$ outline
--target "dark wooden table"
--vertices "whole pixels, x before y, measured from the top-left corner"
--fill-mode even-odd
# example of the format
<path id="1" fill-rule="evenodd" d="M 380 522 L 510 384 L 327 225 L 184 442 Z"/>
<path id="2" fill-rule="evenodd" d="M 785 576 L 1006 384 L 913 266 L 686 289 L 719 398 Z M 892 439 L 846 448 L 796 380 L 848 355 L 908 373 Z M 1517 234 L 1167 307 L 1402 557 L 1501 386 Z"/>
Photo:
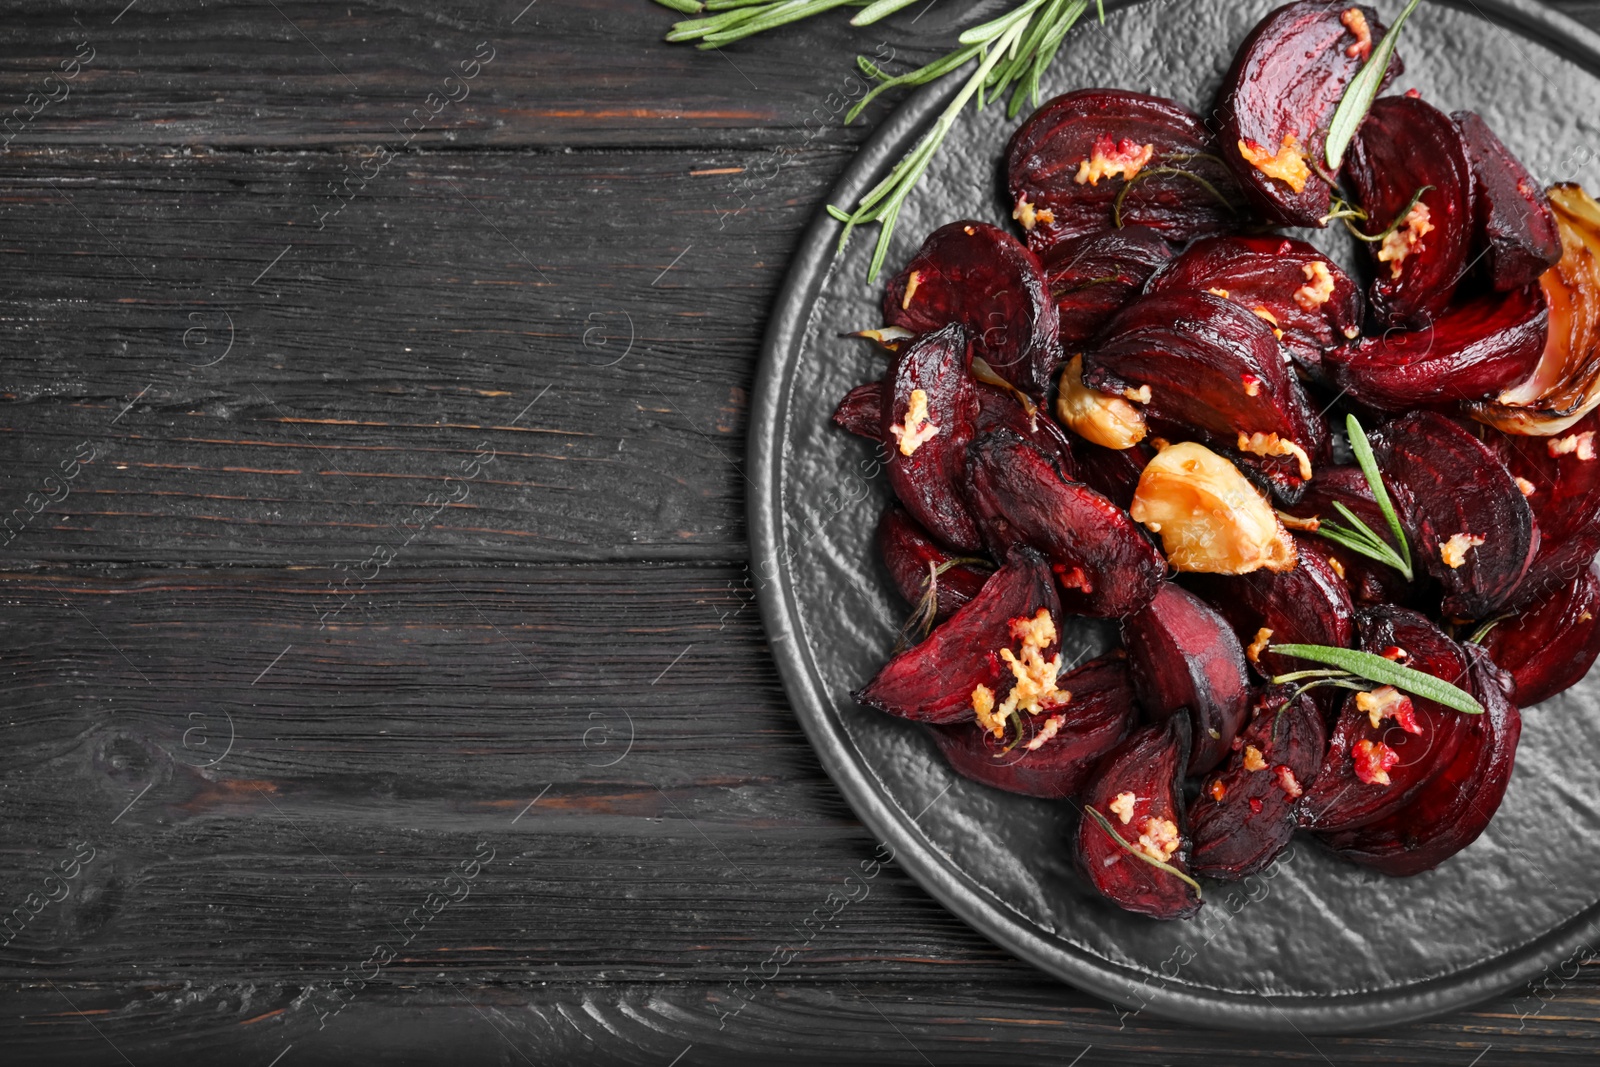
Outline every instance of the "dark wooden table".
<path id="1" fill-rule="evenodd" d="M 642 0 L 220 2 L 48 0 L 4 14 L 0 139 L 0 476 L 5 744 L 0 759 L 0 1058 L 7 1063 L 623 1063 L 1127 1064 L 1596 1062 L 1600 1057 L 1600 979 L 1586 966 L 1438 1022 L 1347 1038 L 1233 1036 L 1122 1011 L 1046 978 L 982 940 L 886 863 L 864 897 L 839 905 L 846 875 L 873 861 L 875 844 L 822 772 L 785 702 L 745 580 L 746 402 L 766 313 L 801 230 L 886 104 L 845 128 L 849 46 L 923 59 L 948 42 L 965 9 L 953 2 L 857 36 L 836 15 L 714 54 L 660 43 L 672 15 Z M 1600 26 L 1600 3 L 1558 5 Z"/>

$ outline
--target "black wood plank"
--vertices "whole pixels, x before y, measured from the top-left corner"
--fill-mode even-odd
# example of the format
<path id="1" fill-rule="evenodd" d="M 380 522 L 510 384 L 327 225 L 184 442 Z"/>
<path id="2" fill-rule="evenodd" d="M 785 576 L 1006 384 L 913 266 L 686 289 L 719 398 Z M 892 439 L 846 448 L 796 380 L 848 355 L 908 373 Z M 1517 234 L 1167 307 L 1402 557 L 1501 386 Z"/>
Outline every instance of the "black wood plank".
<path id="1" fill-rule="evenodd" d="M 751 179 L 765 153 L 432 153 L 401 157 L 319 230 L 311 213 L 337 205 L 326 189 L 356 155 L 161 151 L 11 153 L 0 161 L 0 318 L 7 354 L 0 366 L 0 509 L 11 518 L 0 551 L 9 560 L 79 559 L 280 564 L 363 560 L 386 544 L 413 560 L 735 557 L 743 551 L 745 409 L 763 317 L 803 223 L 846 158 L 839 152 L 799 148 Z"/>

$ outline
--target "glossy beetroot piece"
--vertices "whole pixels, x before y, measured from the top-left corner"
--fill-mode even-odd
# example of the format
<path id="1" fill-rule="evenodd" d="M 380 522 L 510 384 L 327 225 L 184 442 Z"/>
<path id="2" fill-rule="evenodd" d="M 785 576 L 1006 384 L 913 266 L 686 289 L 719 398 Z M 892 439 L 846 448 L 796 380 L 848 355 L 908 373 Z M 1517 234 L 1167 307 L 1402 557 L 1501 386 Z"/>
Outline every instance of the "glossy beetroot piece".
<path id="1" fill-rule="evenodd" d="M 1600 451 L 1595 444 L 1600 437 L 1600 414 L 1590 413 L 1559 436 L 1548 437 L 1507 435 L 1487 429 L 1480 431 L 1484 440 L 1504 461 L 1531 505 L 1541 537 L 1539 550 L 1515 599 L 1521 601 L 1563 584 L 1586 569 L 1600 547 Z"/>
<path id="2" fill-rule="evenodd" d="M 1050 569 L 1037 554 L 1025 549 L 1015 552 L 972 599 L 918 645 L 893 657 L 870 683 L 853 695 L 859 702 L 900 717 L 939 725 L 973 720 L 972 691 L 982 684 L 998 697 L 1009 692 L 1014 675 L 1000 655 L 1001 648 L 1017 652 L 1019 645 L 1011 630 L 1013 620 L 1032 619 L 1041 608 L 1059 619 L 1059 603 Z M 1056 645 L 1043 650 L 1046 659 L 1055 654 Z"/>
<path id="3" fill-rule="evenodd" d="M 882 435 L 882 406 L 883 384 L 876 381 L 860 385 L 847 392 L 834 411 L 832 418 L 833 424 L 847 432 L 878 442 Z"/>
<path id="4" fill-rule="evenodd" d="M 1350 80 L 1357 74 L 1386 30 L 1371 7 L 1313 1 L 1287 4 L 1265 17 L 1241 45 L 1223 85 L 1217 107 L 1221 153 L 1248 196 L 1271 223 L 1295 226 L 1317 226 L 1331 208 L 1331 186 L 1316 171 L 1324 161 L 1326 130 Z M 1246 153 L 1283 162 L 1282 177 L 1272 177 L 1246 158 Z M 1386 81 L 1404 69 L 1396 55 L 1386 75 Z"/>
<path id="5" fill-rule="evenodd" d="M 1144 443 L 1122 450 L 1104 448 L 1079 439 L 1072 441 L 1077 465 L 1078 477 L 1086 484 L 1124 509 L 1130 506 L 1144 468 L 1155 453 L 1151 446 Z"/>
<path id="6" fill-rule="evenodd" d="M 979 409 L 977 385 L 966 370 L 971 350 L 965 331 L 958 325 L 918 338 L 899 354 L 885 390 L 888 403 L 882 411 L 880 440 L 889 458 L 885 466 L 889 483 L 912 517 L 938 540 L 953 548 L 972 553 L 982 547 L 981 534 L 960 493 L 966 447 L 974 435 Z"/>
<path id="7" fill-rule="evenodd" d="M 1056 307 L 1049 294 L 1038 258 L 1008 233 L 984 222 L 965 220 L 948 224 L 933 232 L 903 270 L 889 281 L 883 303 L 884 321 L 922 335 L 958 322 L 972 336 L 974 353 L 1009 382 L 1030 395 L 1042 397 L 1048 388 L 1050 371 L 1060 362 Z"/>
<path id="8" fill-rule="evenodd" d="M 1295 804 L 1312 782 L 1322 761 L 1327 736 L 1321 711 L 1308 693 L 1293 699 L 1293 686 L 1268 688 L 1252 702 L 1252 718 L 1242 733 L 1239 746 L 1221 771 L 1202 782 L 1200 793 L 1189 812 L 1194 843 L 1191 864 L 1195 874 L 1226 880 L 1242 879 L 1267 867 L 1287 846 L 1296 828 Z"/>
<path id="9" fill-rule="evenodd" d="M 1496 291 L 1511 291 L 1534 283 L 1561 258 L 1562 249 L 1556 220 L 1546 193 L 1479 115 L 1468 110 L 1451 115 L 1461 134 L 1476 181 L 1477 243 L 1483 248 L 1486 273 Z"/>
<path id="10" fill-rule="evenodd" d="M 996 556 L 1004 553 L 1012 544 L 1027 544 L 1045 555 L 1062 588 L 1062 604 L 1069 613 L 1111 618 L 1123 616 L 1147 606 L 1161 586 L 1167 567 L 1163 557 L 1128 514 L 1085 485 L 1063 479 L 1045 454 L 1013 434 L 1001 430 L 975 441 L 969 450 L 967 496 L 984 527 L 984 534 Z"/>
<path id="11" fill-rule="evenodd" d="M 1271 642 L 1314 644 L 1348 648 L 1355 638 L 1354 607 L 1347 586 L 1324 555 L 1304 548 L 1307 538 L 1295 538 L 1300 549 L 1298 566 L 1283 572 L 1262 570 L 1239 576 L 1189 575 L 1184 582 L 1225 618 L 1247 651 L 1260 637 L 1260 630 L 1268 629 Z M 1267 677 L 1303 669 L 1303 663 L 1261 650 L 1252 661 L 1260 675 Z"/>
<path id="12" fill-rule="evenodd" d="M 1100 813 L 1110 828 L 1085 811 L 1074 836 L 1074 858 L 1081 873 L 1100 894 L 1123 909 L 1165 920 L 1188 918 L 1197 912 L 1202 904 L 1194 888 L 1180 878 L 1141 859 L 1134 851 L 1151 858 L 1162 857 L 1167 864 L 1187 874 L 1187 852 L 1181 783 L 1189 749 L 1188 721 L 1177 715 L 1163 724 L 1144 728 L 1128 737 L 1102 760 L 1083 796 L 1083 807 Z"/>
<path id="13" fill-rule="evenodd" d="M 1374 317 L 1380 325 L 1422 328 L 1442 315 L 1468 266 L 1474 229 L 1472 172 L 1458 128 L 1448 116 L 1416 97 L 1398 96 L 1377 99 L 1352 142 L 1343 172 L 1367 218 L 1363 232 L 1376 236 L 1403 214 L 1419 189 L 1430 186 L 1396 231 L 1380 243 L 1367 243 L 1375 274 L 1368 291 Z"/>
<path id="14" fill-rule="evenodd" d="M 1148 386 L 1150 399 L 1142 402 L 1148 418 L 1187 427 L 1235 462 L 1264 476 L 1278 492 L 1294 499 L 1304 487 L 1302 465 L 1294 455 L 1261 455 L 1237 452 L 1239 434 L 1272 434 L 1303 449 L 1312 460 L 1323 454 L 1327 446 L 1327 428 L 1311 408 L 1297 379 L 1285 364 L 1270 325 L 1240 305 L 1205 292 L 1169 291 L 1150 294 L 1122 311 L 1108 327 L 1101 345 L 1084 355 L 1084 384 L 1108 393 L 1138 396 Z"/>
<path id="15" fill-rule="evenodd" d="M 1007 430 L 1024 439 L 1049 457 L 1064 477 L 1075 478 L 1077 462 L 1071 441 L 1064 430 L 1040 406 L 1031 416 L 1011 393 L 981 383 L 978 390 L 979 404 L 977 436 L 1000 430 Z"/>
<path id="16" fill-rule="evenodd" d="M 1429 325 L 1417 330 L 1392 330 L 1328 352 L 1326 359 L 1334 382 L 1356 400 L 1379 410 L 1396 411 L 1488 398 L 1524 380 L 1537 365 L 1547 340 L 1549 313 L 1543 291 L 1536 284 L 1498 296 L 1484 296 L 1454 304 Z"/>
<path id="17" fill-rule="evenodd" d="M 1253 312 L 1260 308 L 1270 316 L 1269 324 L 1282 331 L 1281 341 L 1301 366 L 1313 372 L 1319 368 L 1324 350 L 1343 345 L 1360 334 L 1364 304 L 1360 287 L 1336 264 L 1307 242 L 1272 235 L 1214 237 L 1197 242 L 1151 280 L 1150 292 L 1174 290 L 1213 291 Z"/>
<path id="18" fill-rule="evenodd" d="M 1243 648 L 1225 619 L 1196 596 L 1176 584 L 1165 583 L 1150 606 L 1123 621 L 1123 637 L 1135 686 L 1146 713 L 1161 720 L 1182 712 L 1192 723 L 1192 747 L 1187 772 L 1194 775 L 1213 769 L 1227 756 L 1233 739 L 1245 721 L 1251 691 Z"/>
<path id="19" fill-rule="evenodd" d="M 1407 604 L 1412 597 L 1412 588 L 1398 571 L 1344 548 L 1309 531 L 1296 540 L 1303 551 L 1311 550 L 1329 562 L 1333 570 L 1343 578 L 1352 600 L 1357 605 L 1388 603 Z M 1364 474 L 1354 465 L 1321 469 L 1303 497 L 1285 511 L 1302 519 L 1324 519 L 1340 522 L 1344 521 L 1332 505 L 1336 500 L 1349 508 L 1370 528 L 1389 539 L 1387 524 L 1376 504 Z M 1404 511 L 1402 495 L 1406 490 L 1386 479 L 1386 486 L 1397 509 Z"/>
<path id="20" fill-rule="evenodd" d="M 890 506 L 884 513 L 878 527 L 877 540 L 880 555 L 900 595 L 910 605 L 918 605 L 928 588 L 931 572 L 950 562 L 956 555 L 943 549 L 900 507 Z M 978 594 L 992 572 L 971 565 L 959 564 L 945 570 L 935 579 L 936 621 L 943 621 Z"/>
<path id="21" fill-rule="evenodd" d="M 1044 258 L 1047 283 L 1058 310 L 1058 339 L 1067 358 L 1082 351 L 1118 311 L 1140 294 L 1149 278 L 1173 257 L 1168 243 L 1156 231 L 1140 225 L 1085 234 L 1058 243 Z"/>
<path id="22" fill-rule="evenodd" d="M 1483 642 L 1494 661 L 1510 673 L 1514 683 L 1513 702 L 1520 707 L 1529 707 L 1552 697 L 1581 681 L 1600 654 L 1600 578 L 1591 566 L 1565 586 L 1557 588 L 1523 609 L 1515 618 L 1498 623 Z"/>
<path id="23" fill-rule="evenodd" d="M 1486 706 L 1485 714 L 1468 716 L 1467 734 L 1448 764 L 1407 806 L 1382 820 L 1342 832 L 1320 835 L 1324 844 L 1342 858 L 1396 877 L 1414 875 L 1433 868 L 1477 840 L 1498 809 L 1510 780 L 1521 727 L 1520 711 L 1504 695 L 1509 682 L 1481 649 L 1469 646 L 1465 650 L 1472 666 L 1462 684 Z"/>
<path id="24" fill-rule="evenodd" d="M 1374 823 L 1411 803 L 1452 760 L 1480 716 L 1468 715 L 1421 698 L 1398 694 L 1391 714 L 1379 713 L 1379 725 L 1372 725 L 1372 711 L 1360 708 L 1359 694 L 1349 693 L 1334 727 L 1322 767 L 1301 802 L 1301 826 L 1321 830 L 1341 830 Z M 1394 648 L 1408 653 L 1399 663 L 1458 685 L 1468 670 L 1468 652 L 1420 613 L 1384 605 L 1361 615 L 1361 650 L 1381 655 Z M 1385 752 L 1385 745 L 1393 757 L 1384 770 L 1389 781 L 1367 780 Z M 1377 685 L 1371 690 L 1385 696 Z"/>
<path id="25" fill-rule="evenodd" d="M 1513 477 L 1493 451 L 1459 423 L 1436 412 L 1419 411 L 1387 423 L 1374 438 L 1375 455 L 1387 482 L 1404 487 L 1397 506 L 1414 557 L 1444 589 L 1443 614 L 1458 618 L 1481 618 L 1507 604 L 1518 590 L 1542 540 L 1530 506 Z"/>
<path id="26" fill-rule="evenodd" d="M 1244 203 L 1226 167 L 1216 160 L 1209 136 L 1198 117 L 1171 100 L 1118 89 L 1082 89 L 1045 102 L 1012 136 L 1006 155 L 1008 184 L 1014 215 L 1026 231 L 1028 244 L 1043 255 L 1068 238 L 1115 228 L 1114 205 L 1122 193 L 1121 224 L 1146 226 L 1177 243 L 1220 231 L 1246 220 L 1238 212 Z M 1189 176 L 1162 172 L 1175 169 L 1184 170 Z"/>
<path id="27" fill-rule="evenodd" d="M 950 765 L 965 777 L 1004 791 L 1049 799 L 1065 799 L 1082 791 L 1101 758 L 1127 736 L 1137 723 L 1138 712 L 1124 660 L 1104 658 L 1088 663 L 1060 679 L 1059 686 L 1072 694 L 1066 706 L 1039 715 L 1023 716 L 1023 736 L 1013 745 L 972 724 L 930 727 L 936 742 Z"/>

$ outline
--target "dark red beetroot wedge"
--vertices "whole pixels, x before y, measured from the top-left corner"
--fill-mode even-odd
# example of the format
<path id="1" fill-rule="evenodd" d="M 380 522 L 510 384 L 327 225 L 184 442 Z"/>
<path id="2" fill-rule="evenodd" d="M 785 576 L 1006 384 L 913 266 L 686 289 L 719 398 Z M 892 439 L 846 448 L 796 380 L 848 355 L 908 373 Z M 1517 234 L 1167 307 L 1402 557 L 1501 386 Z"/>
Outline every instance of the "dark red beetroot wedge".
<path id="1" fill-rule="evenodd" d="M 1375 684 L 1368 693 L 1350 693 L 1335 725 L 1322 767 L 1301 802 L 1301 826 L 1319 830 L 1344 830 L 1378 821 L 1410 804 L 1451 761 L 1479 718 Z M 1380 655 L 1404 652 L 1398 663 L 1459 685 L 1469 669 L 1467 652 L 1422 615 L 1402 608 L 1381 605 L 1361 615 L 1361 650 Z"/>
<path id="2" fill-rule="evenodd" d="M 1100 493 L 1125 510 L 1130 506 L 1143 470 L 1155 452 L 1150 445 L 1142 443 L 1123 450 L 1104 448 L 1079 438 L 1072 442 L 1079 478 L 1091 488 Z"/>
<path id="3" fill-rule="evenodd" d="M 1510 780 L 1521 727 L 1520 711 L 1504 695 L 1510 682 L 1481 649 L 1471 646 L 1465 649 L 1472 666 L 1463 683 L 1486 708 L 1485 714 L 1468 716 L 1468 734 L 1447 766 L 1404 808 L 1379 821 L 1341 832 L 1319 835 L 1325 845 L 1342 858 L 1399 877 L 1414 875 L 1434 868 L 1478 839 L 1496 812 Z"/>
<path id="4" fill-rule="evenodd" d="M 882 410 L 883 382 L 875 381 L 860 385 L 852 389 L 843 397 L 832 415 L 833 424 L 848 432 L 876 442 L 882 439 Z"/>
<path id="5" fill-rule="evenodd" d="M 1085 354 L 1083 381 L 1092 388 L 1140 399 L 1150 419 L 1191 427 L 1209 444 L 1264 476 L 1278 492 L 1293 500 L 1302 491 L 1310 464 L 1327 449 L 1327 428 L 1311 408 L 1298 381 L 1286 365 L 1270 325 L 1239 305 L 1206 292 L 1169 291 L 1148 295 L 1126 308 L 1109 326 L 1099 347 Z M 1291 453 L 1239 453 L 1239 435 L 1276 435 L 1281 448 L 1292 444 L 1306 453 L 1304 461 Z"/>
<path id="6" fill-rule="evenodd" d="M 1376 504 L 1364 475 L 1357 466 L 1328 467 L 1318 473 L 1305 495 L 1286 511 L 1302 519 L 1330 520 L 1342 524 L 1346 523 L 1332 505 L 1336 501 L 1350 509 L 1371 529 L 1393 543 L 1387 524 Z M 1412 595 L 1412 588 L 1398 571 L 1315 535 L 1314 531 L 1306 530 L 1306 535 L 1297 542 L 1303 551 L 1309 547 L 1329 563 L 1345 582 L 1353 602 L 1364 605 L 1408 602 Z M 1386 487 L 1398 510 L 1403 512 L 1405 506 L 1400 497 L 1405 490 L 1388 479 Z"/>
<path id="7" fill-rule="evenodd" d="M 1230 881 L 1244 878 L 1267 867 L 1287 846 L 1296 828 L 1295 806 L 1305 789 L 1310 787 L 1321 763 L 1327 741 L 1322 713 L 1308 693 L 1293 699 L 1293 685 L 1264 689 L 1253 702 L 1252 719 L 1241 736 L 1242 743 L 1220 772 L 1204 781 L 1189 814 L 1194 847 L 1191 865 L 1196 874 Z"/>
<path id="8" fill-rule="evenodd" d="M 881 441 L 888 455 L 886 470 L 890 485 L 915 520 L 944 544 L 969 553 L 982 548 L 982 536 L 960 493 L 967 444 L 972 440 L 980 407 L 976 383 L 967 371 L 971 349 L 966 332 L 958 325 L 919 338 L 899 353 L 886 388 L 887 403 L 881 414 Z"/>
<path id="9" fill-rule="evenodd" d="M 974 511 L 980 516 L 986 537 L 997 556 L 1014 544 L 1026 544 L 1044 553 L 1062 586 L 1062 604 L 1069 613 L 1103 617 L 1121 617 L 1148 605 L 1162 584 L 1166 571 L 1165 559 L 1127 513 L 1087 486 L 1063 479 L 1048 457 L 1013 433 L 998 430 L 975 441 L 969 450 L 967 495 Z"/>
<path id="10" fill-rule="evenodd" d="M 1318 172 L 1324 161 L 1327 128 L 1350 80 L 1361 70 L 1374 44 L 1387 32 L 1373 8 L 1340 3 L 1300 2 L 1281 6 L 1263 19 L 1241 45 L 1223 85 L 1217 108 L 1222 153 L 1247 194 L 1270 222 L 1294 226 L 1318 226 L 1331 209 L 1331 186 Z M 1386 73 L 1386 82 L 1404 69 L 1397 54 Z"/>
<path id="11" fill-rule="evenodd" d="M 1076 459 L 1071 442 L 1062 428 L 1040 407 L 1036 407 L 1031 415 L 1011 393 L 981 383 L 978 392 L 980 407 L 977 423 L 978 436 L 998 430 L 1008 430 L 1026 440 L 1048 456 L 1064 476 L 1070 479 L 1076 476 Z"/>
<path id="12" fill-rule="evenodd" d="M 1178 714 L 1191 719 L 1193 748 L 1186 773 L 1199 774 L 1213 769 L 1224 759 L 1247 714 L 1250 688 L 1243 648 L 1225 619 L 1193 594 L 1174 584 L 1166 582 L 1150 606 L 1123 621 L 1123 637 L 1130 659 L 1130 668 L 1141 704 L 1149 715 L 1161 720 Z"/>
<path id="13" fill-rule="evenodd" d="M 1549 312 L 1543 291 L 1536 284 L 1501 295 L 1488 295 L 1456 303 L 1429 325 L 1414 331 L 1391 330 L 1326 353 L 1326 364 L 1331 368 L 1333 381 L 1356 400 L 1379 410 L 1400 411 L 1490 397 L 1526 379 L 1537 365 L 1547 340 Z"/>
<path id="14" fill-rule="evenodd" d="M 1206 129 L 1195 115 L 1169 99 L 1116 89 L 1084 89 L 1056 97 L 1039 108 L 1012 136 L 1006 155 L 1009 188 L 1015 217 L 1027 232 L 1028 244 L 1043 255 L 1068 238 L 1117 227 L 1116 206 L 1119 195 L 1121 225 L 1143 225 L 1178 243 L 1240 224 L 1243 199 L 1227 169 L 1217 158 Z"/>
<path id="15" fill-rule="evenodd" d="M 1386 480 L 1405 489 L 1396 506 L 1408 534 L 1413 557 L 1444 587 L 1443 613 L 1452 618 L 1480 618 L 1497 610 L 1515 595 L 1540 545 L 1540 533 L 1529 504 L 1511 474 L 1492 450 L 1456 421 L 1434 412 L 1418 411 L 1389 422 L 1374 438 L 1375 453 Z"/>
<path id="16" fill-rule="evenodd" d="M 891 658 L 869 684 L 853 695 L 861 703 L 907 719 L 936 724 L 968 722 L 974 718 L 973 692 L 982 685 L 998 700 L 1010 690 L 1015 674 L 1000 653 L 1004 649 L 1017 656 L 1020 645 L 1013 623 L 1032 621 L 1041 609 L 1057 620 L 1060 612 L 1052 574 L 1040 555 L 1021 548 L 986 582 L 980 592 L 920 644 Z M 1058 642 L 1039 650 L 1046 661 L 1058 653 Z"/>
<path id="17" fill-rule="evenodd" d="M 1136 731 L 1102 759 L 1083 797 L 1084 811 L 1074 837 L 1074 858 L 1082 874 L 1099 893 L 1123 909 L 1163 920 L 1192 917 L 1202 905 L 1198 891 L 1184 878 L 1147 861 L 1156 860 L 1188 876 L 1181 781 L 1189 755 L 1188 719 L 1176 715 L 1165 723 Z"/>
<path id="18" fill-rule="evenodd" d="M 1126 737 L 1137 723 L 1138 712 L 1124 659 L 1103 658 L 1088 663 L 1060 679 L 1059 686 L 1072 694 L 1067 705 L 1038 715 L 1023 716 L 1021 738 L 1000 740 L 973 723 L 931 727 L 935 741 L 953 768 L 967 778 L 1009 792 L 1050 799 L 1063 799 L 1081 792 L 1101 758 Z"/>
<path id="19" fill-rule="evenodd" d="M 1557 224 L 1549 201 L 1541 185 L 1533 179 L 1521 162 L 1512 154 L 1477 113 L 1460 110 L 1451 115 L 1461 133 L 1476 180 L 1478 244 L 1484 249 L 1488 277 L 1496 290 L 1510 291 L 1536 283 L 1541 275 L 1560 260 L 1562 251 Z"/>
<path id="20" fill-rule="evenodd" d="M 1516 618 L 1498 623 L 1483 642 L 1496 664 L 1510 672 L 1515 686 L 1512 699 L 1519 707 L 1530 707 L 1556 695 L 1582 680 L 1600 653 L 1600 579 L 1591 565 L 1565 586 L 1556 588 L 1528 606 Z"/>
<path id="21" fill-rule="evenodd" d="M 1151 280 L 1148 291 L 1189 290 L 1214 292 L 1254 312 L 1282 333 L 1280 340 L 1304 369 L 1318 374 L 1324 350 L 1343 345 L 1360 334 L 1364 304 L 1359 286 L 1324 254 L 1306 242 L 1273 235 L 1213 237 L 1197 242 Z"/>
<path id="22" fill-rule="evenodd" d="M 898 591 L 908 604 L 918 605 L 927 592 L 931 574 L 945 568 L 934 580 L 935 620 L 943 621 L 978 594 L 992 572 L 965 564 L 947 565 L 958 557 L 942 548 L 900 507 L 892 505 L 884 511 L 878 527 L 877 537 L 880 554 Z"/>
<path id="23" fill-rule="evenodd" d="M 1600 452 L 1595 449 L 1596 436 L 1600 431 L 1600 414 L 1590 413 L 1559 436 L 1506 435 L 1489 430 L 1481 431 L 1487 444 L 1503 459 L 1531 506 L 1541 535 L 1539 551 L 1515 600 L 1525 600 L 1564 583 L 1588 567 L 1600 547 Z"/>
<path id="24" fill-rule="evenodd" d="M 967 328 L 973 340 L 973 351 L 1011 384 L 1033 396 L 1042 398 L 1049 387 L 1050 373 L 1060 361 L 1055 303 L 1051 300 L 1039 259 L 1010 234 L 986 223 L 967 220 L 948 224 L 931 233 L 907 267 L 889 281 L 883 304 L 885 321 L 918 334 L 930 333 L 956 322 Z"/>
<path id="25" fill-rule="evenodd" d="M 1140 225 L 1104 230 L 1068 239 L 1054 246 L 1043 259 L 1048 285 L 1058 309 L 1058 336 L 1065 356 L 1069 358 L 1093 340 L 1118 311 L 1141 293 L 1149 277 L 1172 258 L 1170 246 L 1155 230 Z"/>
<path id="26" fill-rule="evenodd" d="M 1362 228 L 1369 236 L 1383 233 L 1399 218 L 1398 228 L 1381 242 L 1368 243 L 1375 271 L 1368 293 L 1375 319 L 1380 325 L 1422 328 L 1438 318 L 1450 301 L 1468 265 L 1474 228 L 1473 202 L 1474 178 L 1459 131 L 1448 116 L 1416 97 L 1398 96 L 1377 99 L 1352 142 L 1343 170 L 1367 219 Z M 1412 200 L 1423 187 L 1429 187 L 1414 205 Z"/>
<path id="27" fill-rule="evenodd" d="M 1304 549 L 1307 538 L 1295 538 L 1300 551 L 1298 566 L 1283 572 L 1264 570 L 1236 576 L 1192 574 L 1184 581 L 1226 619 L 1263 678 L 1305 668 L 1303 663 L 1258 649 L 1262 641 L 1348 647 L 1355 639 L 1354 608 L 1348 588 L 1324 555 Z"/>

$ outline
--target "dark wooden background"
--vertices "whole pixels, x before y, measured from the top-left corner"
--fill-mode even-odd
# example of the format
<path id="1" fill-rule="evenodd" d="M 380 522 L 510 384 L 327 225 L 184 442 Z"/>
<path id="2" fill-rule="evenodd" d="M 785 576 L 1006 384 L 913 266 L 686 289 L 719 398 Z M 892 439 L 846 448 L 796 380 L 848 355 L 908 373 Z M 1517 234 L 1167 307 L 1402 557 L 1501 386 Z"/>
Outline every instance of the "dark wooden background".
<path id="1" fill-rule="evenodd" d="M 3 741 L 0 751 L 0 914 L 13 916 L 0 951 L 0 1048 L 7 1063 L 503 1063 L 1130 1064 L 1595 1062 L 1600 1050 L 1600 981 L 1593 966 L 1437 1022 L 1349 1038 L 1236 1036 L 1125 1013 L 1040 975 L 977 936 L 886 863 L 863 899 L 837 902 L 876 845 L 824 775 L 786 705 L 744 577 L 746 405 L 765 316 L 800 232 L 884 106 L 848 129 L 838 121 L 850 47 L 928 57 L 969 10 L 953 0 L 856 35 L 838 14 L 715 54 L 660 43 L 672 14 L 641 0 L 53 1 L 11 4 L 0 21 L 0 114 L 64 85 L 44 78 L 76 53 L 94 55 L 0 152 L 0 467 Z M 399 128 L 462 60 L 494 55 L 405 148 Z M 1600 26 L 1600 3 L 1561 6 Z M 761 962 L 793 949 L 774 978 Z"/>

